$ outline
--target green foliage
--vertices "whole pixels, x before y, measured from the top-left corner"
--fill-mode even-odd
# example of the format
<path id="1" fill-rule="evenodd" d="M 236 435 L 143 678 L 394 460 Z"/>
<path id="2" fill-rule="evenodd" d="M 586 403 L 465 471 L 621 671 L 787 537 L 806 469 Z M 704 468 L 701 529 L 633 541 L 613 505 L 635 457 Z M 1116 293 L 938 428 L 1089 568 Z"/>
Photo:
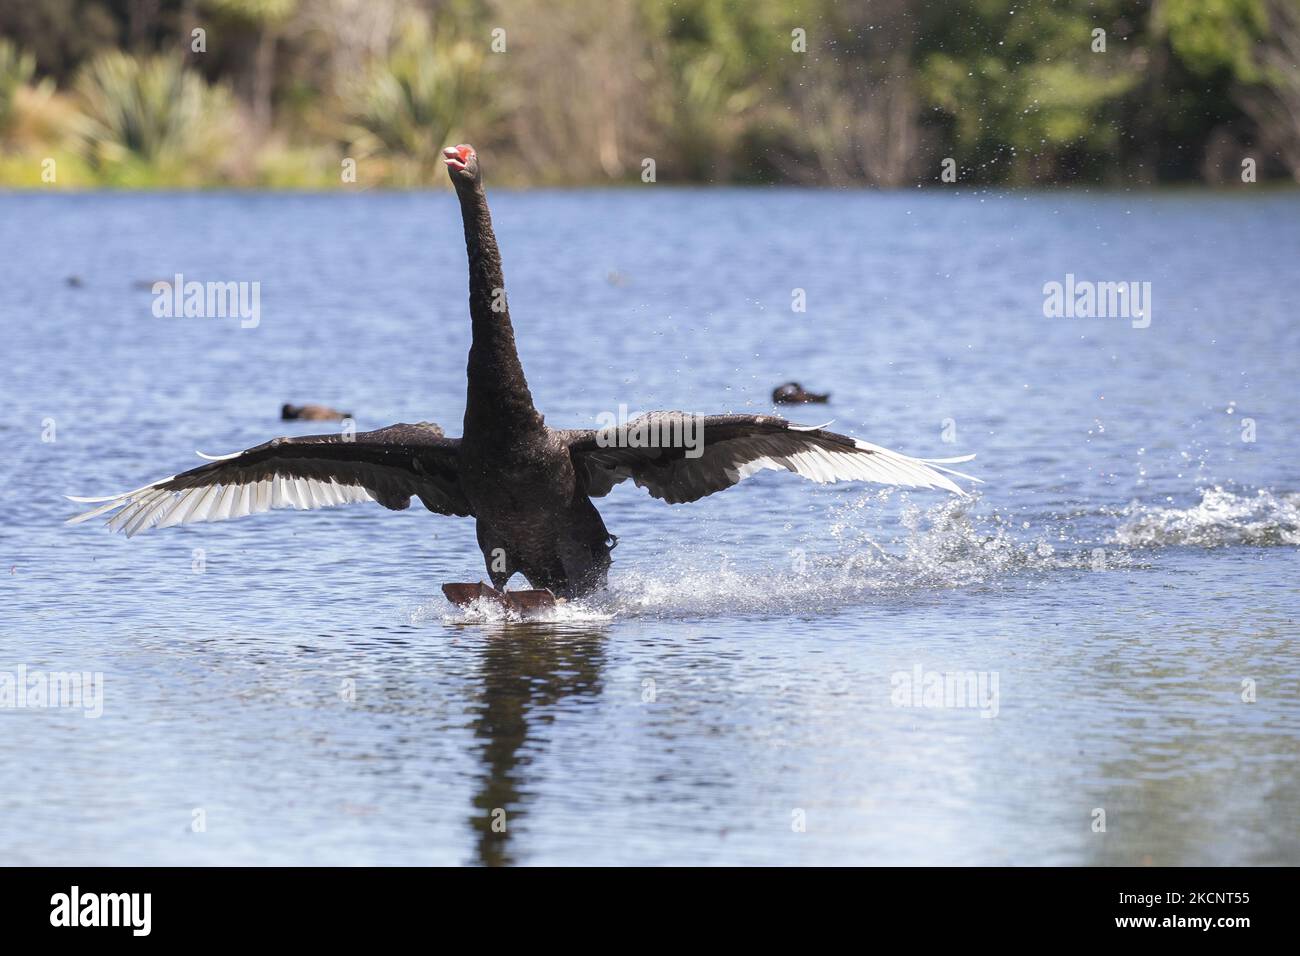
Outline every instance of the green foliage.
<path id="1" fill-rule="evenodd" d="M 35 73 L 35 58 L 30 54 L 22 52 L 9 40 L 0 38 L 0 142 L 6 138 L 14 122 L 16 100 L 20 89 L 29 84 Z"/>
<path id="2" fill-rule="evenodd" d="M 1258 144 L 1261 176 L 1300 176 L 1300 0 L 741 0 L 591 0 L 554 6 L 543 0 L 203 0 L 180 4 L 68 3 L 0 8 L 0 185 L 30 181 L 34 157 L 60 157 L 60 184 L 341 186 L 339 159 L 358 159 L 362 186 L 442 183 L 441 147 L 465 139 L 492 153 L 493 178 L 537 184 L 631 180 L 645 155 L 656 157 L 661 181 L 904 185 L 936 179 L 939 157 L 954 157 L 963 183 L 1149 182 L 1211 175 L 1247 143 Z M 209 25 L 208 52 L 183 59 L 194 23 L 189 10 Z M 491 52 L 492 30 L 509 32 L 509 53 Z M 1093 30 L 1105 30 L 1106 51 L 1093 51 Z M 807 50 L 791 48 L 795 29 Z"/>
<path id="3" fill-rule="evenodd" d="M 1269 27 L 1267 11 L 1263 0 L 1179 0 L 1179 2 L 1162 4 L 1158 9 L 1158 28 L 1167 31 L 1170 45 L 1184 63 L 1194 72 L 1204 75 L 1219 70 L 1226 70 L 1237 79 L 1251 81 L 1259 78 L 1254 55 L 1254 49 Z"/>
<path id="4" fill-rule="evenodd" d="M 88 165 L 111 183 L 136 186 L 160 179 L 184 184 L 208 182 L 222 177 L 222 157 L 234 147 L 234 115 L 230 94 L 221 86 L 210 86 L 177 57 L 161 56 L 139 59 L 111 51 L 90 62 L 79 75 L 74 86 L 81 112 L 74 124 L 80 150 Z"/>
<path id="5" fill-rule="evenodd" d="M 921 87 L 928 101 L 949 118 L 955 154 L 983 180 L 1027 181 L 1033 172 L 1057 171 L 1065 156 L 1103 161 L 1117 149 L 1120 131 L 1117 114 L 1125 96 L 1142 82 L 1145 54 L 1123 35 L 1125 3 L 1045 4 L 1036 0 L 1009 13 L 1006 6 L 977 0 L 953 5 L 953 22 L 929 42 L 936 49 L 921 56 Z M 1093 29 L 1107 30 L 1106 52 L 1093 52 Z"/>
<path id="6" fill-rule="evenodd" d="M 424 17 L 409 18 L 392 53 L 385 59 L 372 64 L 364 77 L 344 94 L 345 134 L 350 153 L 360 158 L 376 157 L 388 163 L 392 179 L 406 186 L 428 180 L 429 173 L 442 169 L 441 151 L 444 146 L 463 137 L 470 115 L 480 127 L 487 125 L 491 111 L 484 84 L 485 45 L 454 37 L 449 29 L 435 31 Z"/>
<path id="7" fill-rule="evenodd" d="M 298 0 L 207 0 L 204 5 L 219 15 L 253 24 L 264 26 L 282 23 L 291 18 L 298 6 Z"/>

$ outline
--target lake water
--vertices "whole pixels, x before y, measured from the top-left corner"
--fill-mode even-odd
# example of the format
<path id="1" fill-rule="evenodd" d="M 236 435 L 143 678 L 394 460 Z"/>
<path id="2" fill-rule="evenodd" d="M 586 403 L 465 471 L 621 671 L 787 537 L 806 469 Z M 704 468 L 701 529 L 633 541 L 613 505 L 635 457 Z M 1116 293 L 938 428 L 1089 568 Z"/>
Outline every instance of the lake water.
<path id="1" fill-rule="evenodd" d="M 1294 279 L 1300 244 L 1300 195 L 748 191 L 645 188 L 622 191 L 491 193 L 520 348 L 535 399 L 552 426 L 580 427 L 617 408 L 771 412 L 770 389 L 789 378 L 832 393 L 832 403 L 785 413 L 919 456 L 979 455 L 967 468 L 986 481 L 970 500 L 849 483 L 825 487 L 769 471 L 694 505 L 668 506 L 625 484 L 597 504 L 619 540 L 609 596 L 528 625 L 452 610 L 438 585 L 484 576 L 470 520 L 364 505 L 154 531 L 129 540 L 95 524 L 63 526 L 78 509 L 61 497 L 123 491 L 276 436 L 337 428 L 278 421 L 282 402 L 324 402 L 355 412 L 360 429 L 428 418 L 459 435 L 469 334 L 462 229 L 451 193 L 336 195 L 0 195 L 0 439 L 0 672 L 84 671 L 102 674 L 102 715 L 31 705 L 0 708 L 0 860 L 32 864 L 627 864 L 1300 864 L 1299 400 Z M 260 282 L 260 321 L 155 318 L 149 282 L 181 273 L 188 279 Z M 1151 282 L 1148 320 L 1044 317 L 1044 285 L 1076 280 Z M 973 695 L 926 697 L 935 679 L 969 671 Z"/>

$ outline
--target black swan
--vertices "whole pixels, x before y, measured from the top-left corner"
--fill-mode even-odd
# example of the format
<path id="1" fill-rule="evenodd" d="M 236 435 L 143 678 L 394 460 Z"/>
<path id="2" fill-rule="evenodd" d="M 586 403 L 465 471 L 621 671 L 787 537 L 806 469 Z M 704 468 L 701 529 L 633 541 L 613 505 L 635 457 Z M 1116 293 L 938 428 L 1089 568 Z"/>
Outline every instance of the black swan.
<path id="1" fill-rule="evenodd" d="M 286 403 L 282 405 L 281 414 L 281 420 L 335 421 L 352 418 L 351 412 L 341 412 L 329 407 L 315 404 L 307 404 L 299 406 Z"/>
<path id="2" fill-rule="evenodd" d="M 775 404 L 792 404 L 825 403 L 829 401 L 830 395 L 826 394 L 807 392 L 798 382 L 787 382 L 774 389 L 772 399 Z"/>
<path id="3" fill-rule="evenodd" d="M 433 513 L 476 518 L 477 539 L 493 586 L 501 590 L 516 571 L 535 586 L 569 598 L 604 588 L 614 542 L 592 501 L 627 479 L 667 503 L 689 502 L 724 489 L 763 469 L 784 469 L 821 483 L 851 479 L 964 493 L 944 473 L 970 478 L 943 466 L 972 458 L 916 459 L 842 435 L 764 415 L 692 415 L 680 412 L 655 412 L 597 430 L 548 429 L 534 405 L 517 353 L 510 316 L 505 304 L 502 266 L 475 150 L 463 144 L 443 151 L 461 208 L 469 265 L 469 312 L 473 323 L 462 439 L 449 438 L 429 424 L 397 424 L 369 432 L 279 438 L 208 463 L 127 493 L 101 498 L 70 498 L 99 506 L 68 521 L 74 523 L 113 512 L 107 526 L 130 535 L 156 527 L 226 519 L 277 508 L 306 509 L 372 500 L 390 509 L 406 509 L 414 495 Z"/>

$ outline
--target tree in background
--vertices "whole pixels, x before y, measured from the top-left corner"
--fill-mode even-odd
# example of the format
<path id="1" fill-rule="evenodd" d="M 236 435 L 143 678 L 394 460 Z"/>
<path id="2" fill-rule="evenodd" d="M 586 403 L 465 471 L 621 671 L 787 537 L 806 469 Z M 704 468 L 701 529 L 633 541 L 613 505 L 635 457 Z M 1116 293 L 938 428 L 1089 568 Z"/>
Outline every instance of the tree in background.
<path id="1" fill-rule="evenodd" d="M 113 50 L 101 55 L 81 69 L 74 85 L 79 110 L 73 125 L 79 148 L 89 167 L 102 175 L 105 182 L 116 185 L 142 185 L 160 177 L 179 184 L 196 185 L 224 179 L 223 162 L 237 144 L 239 132 L 230 92 L 221 86 L 209 86 L 204 79 L 186 68 L 178 54 L 136 58 Z"/>
<path id="2" fill-rule="evenodd" d="M 215 15 L 219 30 L 222 24 L 251 30 L 255 36 L 249 72 L 248 97 L 251 107 L 251 114 L 256 130 L 263 133 L 271 128 L 275 79 L 276 51 L 279 33 L 298 10 L 298 0 L 204 0 L 204 5 Z"/>
<path id="3" fill-rule="evenodd" d="M 441 151 L 449 142 L 466 137 L 470 122 L 490 129 L 494 112 L 491 99 L 486 95 L 485 62 L 488 55 L 485 46 L 457 35 L 455 20 L 444 19 L 435 27 L 424 13 L 410 11 L 395 26 L 396 43 L 385 55 L 373 57 L 355 82 L 343 84 L 342 102 L 344 125 L 341 134 L 350 155 L 383 163 L 386 180 L 406 186 L 427 182 L 442 169 Z"/>
<path id="4" fill-rule="evenodd" d="M 936 181 L 943 157 L 955 160 L 963 182 L 1026 185 L 1071 182 L 1136 185 L 1176 181 L 1238 182 L 1242 156 L 1257 157 L 1260 177 L 1300 177 L 1300 0 L 812 0 L 195 0 L 0 0 L 0 34 L 11 42 L 0 88 L 0 183 L 30 181 L 33 156 L 53 155 L 75 143 L 90 182 L 337 185 L 340 158 L 366 159 L 366 183 L 439 184 L 438 151 L 447 139 L 470 139 L 491 152 L 494 179 L 531 183 L 634 182 L 646 157 L 655 159 L 659 181 L 901 186 Z M 171 129 L 167 143 L 201 139 L 192 116 L 164 114 L 213 110 L 209 125 L 225 131 L 192 166 L 173 161 L 187 146 L 152 150 L 123 117 L 134 110 L 141 128 Z M 184 92 L 173 102 L 156 99 L 130 107 L 108 105 L 147 83 Z M 197 26 L 207 30 L 207 50 L 193 53 L 189 36 Z M 155 56 L 177 63 L 165 84 Z M 1104 31 L 1105 51 L 1093 51 L 1098 30 Z"/>
<path id="5" fill-rule="evenodd" d="M 1279 158 L 1286 166 L 1295 182 L 1300 183 L 1300 4 L 1292 0 L 1271 0 L 1268 6 L 1269 26 L 1262 41 L 1254 47 L 1256 75 L 1260 81 L 1239 90 L 1238 97 L 1246 113 L 1252 117 L 1261 132 L 1262 141 L 1275 150 Z"/>
<path id="6" fill-rule="evenodd" d="M 918 48 L 923 94 L 934 111 L 928 118 L 944 130 L 944 137 L 965 178 L 986 182 L 1009 181 L 1025 183 L 1070 178 L 1100 179 L 1115 167 L 1125 133 L 1126 100 L 1139 86 L 1150 55 L 1137 36 L 1141 3 L 1128 0 L 1102 0 L 1093 4 L 1059 4 L 1036 0 L 1014 6 L 982 0 L 959 0 L 928 21 Z M 1105 30 L 1105 52 L 1093 52 L 1094 30 Z"/>
<path id="7" fill-rule="evenodd" d="M 1189 0 L 1160 7 L 1161 24 L 1167 29 L 1170 45 L 1192 73 L 1206 82 L 1224 85 L 1253 127 L 1247 139 L 1283 165 L 1290 176 L 1300 183 L 1300 0 Z M 1206 179 L 1235 178 L 1241 150 L 1234 150 L 1232 169 L 1206 169 Z"/>
<path id="8" fill-rule="evenodd" d="M 21 51 L 12 43 L 6 40 L 0 39 L 0 142 L 11 136 L 16 123 L 19 110 L 18 102 L 23 90 L 29 86 L 35 74 L 35 59 L 33 55 Z M 47 85 L 53 85 L 47 80 Z"/>
<path id="9" fill-rule="evenodd" d="M 769 103 L 773 102 L 772 88 L 784 69 L 791 69 L 790 19 L 801 19 L 800 5 L 758 0 L 748 4 L 723 4 L 708 0 L 682 0 L 672 5 L 645 0 L 640 5 L 650 50 L 651 65 L 646 84 L 655 138 L 659 144 L 655 151 L 679 177 L 694 181 L 723 181 L 771 178 L 774 172 L 766 157 L 748 141 L 762 123 Z"/>
<path id="10" fill-rule="evenodd" d="M 785 127 L 772 149 L 774 165 L 788 178 L 799 183 L 843 186 L 858 183 L 897 188 L 924 178 L 926 162 L 913 45 L 920 28 L 924 7 L 909 0 L 883 0 L 879 3 L 846 5 L 824 4 L 810 28 L 809 53 L 796 59 L 797 66 L 783 75 L 780 100 L 789 103 Z"/>

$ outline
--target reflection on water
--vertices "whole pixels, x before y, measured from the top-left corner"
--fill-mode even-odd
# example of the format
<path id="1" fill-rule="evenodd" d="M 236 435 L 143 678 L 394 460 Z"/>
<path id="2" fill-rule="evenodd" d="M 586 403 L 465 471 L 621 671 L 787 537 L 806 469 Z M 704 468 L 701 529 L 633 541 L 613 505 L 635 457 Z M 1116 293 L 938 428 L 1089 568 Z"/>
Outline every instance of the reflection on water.
<path id="1" fill-rule="evenodd" d="M 530 806 L 525 784 L 529 745 L 538 746 L 547 726 L 556 719 L 553 711 L 561 701 L 592 699 L 600 695 L 605 634 L 598 630 L 586 632 L 543 624 L 513 623 L 492 632 L 485 643 L 478 675 L 482 685 L 475 698 L 473 728 L 482 768 L 469 821 L 477 835 L 477 862 L 492 867 L 516 862 L 509 845 L 515 828 L 526 821 Z"/>

